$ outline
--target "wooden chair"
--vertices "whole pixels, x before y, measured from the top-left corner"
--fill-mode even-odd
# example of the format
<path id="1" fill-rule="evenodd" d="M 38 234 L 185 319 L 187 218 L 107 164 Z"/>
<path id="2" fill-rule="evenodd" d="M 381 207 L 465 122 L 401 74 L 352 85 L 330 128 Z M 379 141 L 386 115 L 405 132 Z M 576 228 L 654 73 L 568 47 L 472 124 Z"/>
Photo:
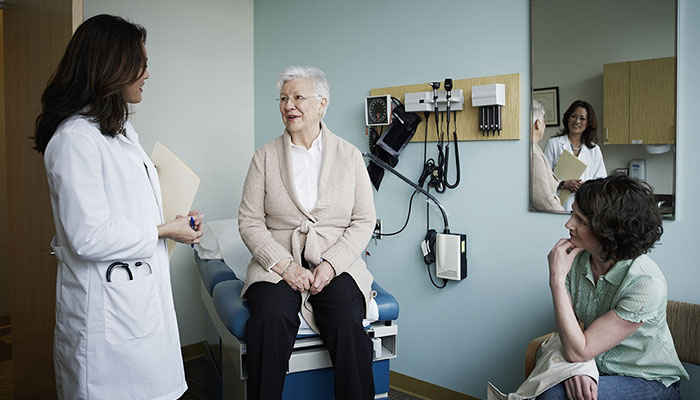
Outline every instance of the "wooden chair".
<path id="1" fill-rule="evenodd" d="M 676 351 L 681 361 L 691 363 L 696 365 L 700 365 L 700 305 L 689 303 L 668 300 L 667 305 L 667 322 L 674 341 Z M 525 367 L 526 377 L 530 375 L 535 366 L 537 353 L 542 343 L 548 338 L 552 336 L 555 332 L 551 332 L 547 334 L 534 339 L 528 345 L 525 358 Z"/>

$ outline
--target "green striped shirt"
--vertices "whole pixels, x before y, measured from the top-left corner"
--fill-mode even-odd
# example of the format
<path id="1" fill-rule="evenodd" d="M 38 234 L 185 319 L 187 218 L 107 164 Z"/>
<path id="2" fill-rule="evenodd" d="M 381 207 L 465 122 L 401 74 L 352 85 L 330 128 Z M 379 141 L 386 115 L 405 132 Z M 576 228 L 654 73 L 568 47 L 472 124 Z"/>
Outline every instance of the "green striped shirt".
<path id="1" fill-rule="evenodd" d="M 600 373 L 606 375 L 622 375 L 658 381 L 667 386 L 682 378 L 688 380 L 689 378 L 676 353 L 673 342 L 666 320 L 667 284 L 657 264 L 647 256 L 642 255 L 635 259 L 617 262 L 606 274 L 599 277 L 596 286 L 590 265 L 590 253 L 583 251 L 575 259 L 566 280 L 566 288 L 571 296 L 574 310 L 578 319 L 583 322 L 585 330 L 598 318 L 612 310 L 622 319 L 632 322 L 644 322 L 636 331 L 616 346 L 597 356 L 595 360 Z"/>

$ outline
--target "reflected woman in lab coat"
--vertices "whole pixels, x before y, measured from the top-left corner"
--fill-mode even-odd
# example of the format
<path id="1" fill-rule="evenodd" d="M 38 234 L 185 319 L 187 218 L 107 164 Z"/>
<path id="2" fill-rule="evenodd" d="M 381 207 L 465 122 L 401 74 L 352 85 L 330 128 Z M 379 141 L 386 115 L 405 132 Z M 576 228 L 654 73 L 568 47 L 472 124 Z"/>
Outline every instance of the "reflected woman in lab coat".
<path id="1" fill-rule="evenodd" d="M 581 100 L 575 100 L 564 113 L 564 125 L 560 133 L 549 139 L 544 152 L 550 164 L 553 171 L 563 151 L 568 151 L 587 165 L 580 179 L 567 180 L 559 182 L 559 189 L 566 189 L 575 193 L 583 182 L 588 180 L 606 177 L 607 173 L 600 148 L 596 143 L 598 123 L 594 109 L 588 102 Z M 571 212 L 575 196 L 571 195 L 564 204 L 565 211 Z"/>
<path id="2" fill-rule="evenodd" d="M 165 238 L 184 243 L 199 243 L 202 215 L 195 211 L 169 222 L 163 222 L 161 193 L 156 169 L 139 143 L 138 136 L 128 121 L 129 105 L 141 102 L 144 83 L 148 79 L 145 29 L 116 16 L 98 15 L 83 22 L 75 32 L 58 67 L 42 96 L 42 111 L 36 121 L 35 149 L 43 154 L 49 184 L 56 234 L 52 242 L 58 260 L 54 357 L 58 399 L 176 399 L 187 390 L 170 281 L 168 253 Z M 194 228 L 190 228 L 190 216 L 194 221 Z"/>

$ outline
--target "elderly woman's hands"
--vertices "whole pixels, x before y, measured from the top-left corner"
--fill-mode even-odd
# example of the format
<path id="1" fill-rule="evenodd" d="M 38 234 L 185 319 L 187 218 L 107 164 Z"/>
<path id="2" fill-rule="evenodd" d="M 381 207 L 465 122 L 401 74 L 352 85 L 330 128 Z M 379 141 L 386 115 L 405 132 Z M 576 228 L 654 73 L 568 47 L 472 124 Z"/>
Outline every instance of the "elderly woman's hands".
<path id="1" fill-rule="evenodd" d="M 314 276 L 309 270 L 304 268 L 298 264 L 288 259 L 283 259 L 273 266 L 273 271 L 279 274 L 292 289 L 300 292 L 309 289 L 314 280 Z"/>
<path id="2" fill-rule="evenodd" d="M 559 284 L 564 284 L 567 274 L 571 270 L 574 258 L 584 249 L 575 247 L 574 246 L 569 239 L 561 238 L 555 245 L 548 254 L 548 258 L 550 275 L 550 287 Z"/>
<path id="3" fill-rule="evenodd" d="M 335 271 L 331 265 L 327 261 L 323 261 L 314 269 L 313 273 L 314 279 L 310 289 L 311 294 L 315 295 L 321 292 L 330 282 L 335 276 Z"/>
<path id="4" fill-rule="evenodd" d="M 273 266 L 272 270 L 281 276 L 293 290 L 299 291 L 310 290 L 311 294 L 318 294 L 326 287 L 335 276 L 335 271 L 328 261 L 324 261 L 315 268 L 313 272 L 288 259 L 280 260 L 280 261 Z"/>

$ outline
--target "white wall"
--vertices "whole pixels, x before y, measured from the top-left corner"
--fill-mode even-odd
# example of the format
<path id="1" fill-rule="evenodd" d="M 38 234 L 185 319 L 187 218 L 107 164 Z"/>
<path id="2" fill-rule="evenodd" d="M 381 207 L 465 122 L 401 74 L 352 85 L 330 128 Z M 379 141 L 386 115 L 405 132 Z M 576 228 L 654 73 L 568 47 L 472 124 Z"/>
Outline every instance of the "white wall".
<path id="1" fill-rule="evenodd" d="M 147 46 L 150 77 L 144 87 L 144 100 L 137 106 L 131 120 L 140 136 L 142 146 L 149 154 L 155 141 L 162 141 L 199 175 L 202 181 L 193 205 L 204 213 L 206 221 L 237 216 L 241 190 L 253 149 L 253 0 L 219 0 L 193 1 L 84 0 L 84 18 L 104 13 L 122 16 L 145 27 L 148 31 Z M 204 340 L 204 313 L 199 294 L 200 279 L 189 246 L 178 245 L 171 261 L 172 283 L 182 345 Z"/>
<path id="2" fill-rule="evenodd" d="M 603 143 L 604 134 L 603 115 L 603 64 L 617 62 L 674 56 L 676 31 L 674 24 L 676 7 L 675 0 L 591 0 L 584 3 L 558 0 L 537 0 L 533 3 L 533 88 L 558 86 L 560 95 L 560 120 L 565 110 L 574 100 L 581 99 L 590 102 L 597 114 L 599 126 L 598 137 L 599 143 Z M 647 180 L 655 189 L 656 193 L 673 194 L 673 152 L 662 155 L 651 155 L 646 153 L 643 145 L 601 145 L 607 171 L 611 172 L 616 168 L 627 168 L 630 159 L 646 159 L 648 175 Z M 560 127 L 549 127 L 539 144 L 544 148 L 548 137 L 559 132 Z"/>

